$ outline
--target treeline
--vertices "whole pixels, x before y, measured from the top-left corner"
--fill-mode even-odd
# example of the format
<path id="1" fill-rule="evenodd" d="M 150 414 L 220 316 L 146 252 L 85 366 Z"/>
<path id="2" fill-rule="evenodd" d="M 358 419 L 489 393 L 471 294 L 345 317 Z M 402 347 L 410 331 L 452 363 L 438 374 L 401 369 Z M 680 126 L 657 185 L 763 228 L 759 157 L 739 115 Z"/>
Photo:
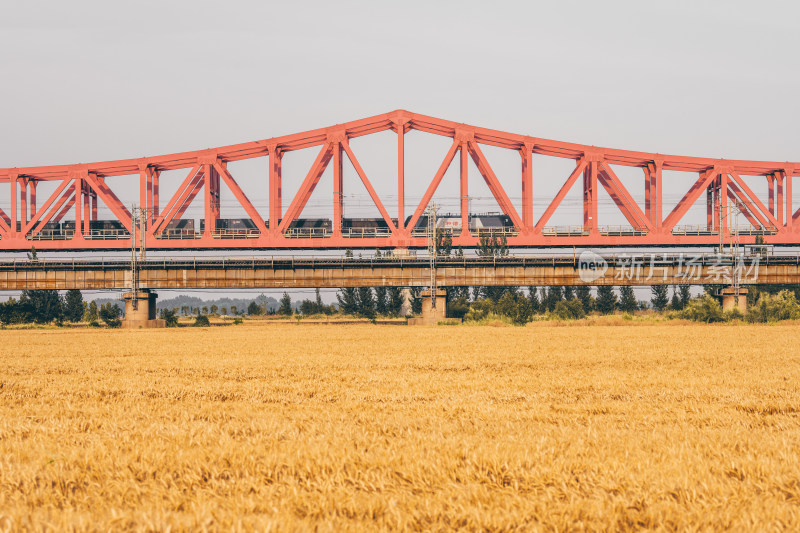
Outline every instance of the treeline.
<path id="1" fill-rule="evenodd" d="M 517 324 L 523 324 L 532 320 L 536 315 L 546 315 L 561 319 L 580 319 L 591 313 L 604 314 L 612 314 L 616 312 L 631 313 L 651 307 L 659 311 L 670 309 L 680 310 L 684 308 L 690 299 L 689 286 L 674 287 L 671 300 L 669 296 L 669 286 L 653 286 L 651 302 L 637 300 L 633 287 L 629 286 L 617 287 L 602 285 L 594 288 L 587 286 L 565 286 L 529 287 L 525 290 L 518 287 L 500 287 L 496 286 L 476 287 L 458 287 L 448 288 L 448 316 L 452 318 L 462 318 L 466 320 L 478 321 L 494 316 L 506 318 Z"/>
<path id="2" fill-rule="evenodd" d="M 379 287 L 375 288 L 365 287 L 357 288 L 343 288 L 336 294 L 340 312 L 347 315 L 353 315 L 371 319 L 377 316 L 386 316 L 395 317 L 400 316 L 404 301 L 401 287 Z M 421 312 L 421 300 L 418 289 L 414 289 L 411 298 L 412 312 L 417 313 Z"/>
<path id="3" fill-rule="evenodd" d="M 88 303 L 84 301 L 81 291 L 77 289 L 67 290 L 63 296 L 55 289 L 38 289 L 36 290 L 22 290 L 19 299 L 11 298 L 5 302 L 0 303 L 0 324 L 24 324 L 28 323 L 49 324 L 53 323 L 60 325 L 66 322 L 74 323 L 86 322 L 93 326 L 99 326 L 101 320 L 109 327 L 120 327 L 122 311 L 119 305 L 108 302 L 98 307 L 94 301 Z"/>

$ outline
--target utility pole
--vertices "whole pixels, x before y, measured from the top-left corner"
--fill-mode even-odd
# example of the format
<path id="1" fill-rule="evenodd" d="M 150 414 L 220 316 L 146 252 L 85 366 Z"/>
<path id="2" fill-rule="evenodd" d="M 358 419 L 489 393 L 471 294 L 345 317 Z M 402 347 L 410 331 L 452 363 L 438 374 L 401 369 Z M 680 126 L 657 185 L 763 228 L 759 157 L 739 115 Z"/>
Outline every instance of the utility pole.
<path id="1" fill-rule="evenodd" d="M 730 249 L 732 257 L 733 276 L 734 300 L 737 306 L 739 301 L 739 291 L 741 283 L 741 271 L 742 267 L 740 255 L 739 236 L 739 216 L 741 212 L 740 203 L 737 201 L 729 207 L 733 211 L 729 217 L 731 229 L 731 238 Z M 731 221 L 730 218 L 736 219 Z"/>
<path id="2" fill-rule="evenodd" d="M 145 261 L 146 257 L 146 229 L 147 209 L 138 207 L 133 203 L 131 210 L 131 288 L 133 296 L 132 303 L 133 309 L 138 309 L 138 300 L 137 296 L 139 287 L 139 277 L 138 273 L 139 267 L 139 262 Z M 137 259 L 137 244 L 139 249 Z M 137 230 L 139 234 L 137 243 Z"/>
<path id="3" fill-rule="evenodd" d="M 131 210 L 131 290 L 133 298 L 131 303 L 134 310 L 138 309 L 138 280 L 137 249 L 137 238 L 136 234 L 138 222 L 138 209 L 135 203 L 133 204 Z"/>
<path id="4" fill-rule="evenodd" d="M 430 282 L 432 308 L 436 309 L 436 287 L 437 283 L 436 276 L 437 237 L 436 220 L 438 209 L 435 203 L 432 203 L 428 209 L 428 224 L 429 244 L 430 266 L 431 277 Z"/>

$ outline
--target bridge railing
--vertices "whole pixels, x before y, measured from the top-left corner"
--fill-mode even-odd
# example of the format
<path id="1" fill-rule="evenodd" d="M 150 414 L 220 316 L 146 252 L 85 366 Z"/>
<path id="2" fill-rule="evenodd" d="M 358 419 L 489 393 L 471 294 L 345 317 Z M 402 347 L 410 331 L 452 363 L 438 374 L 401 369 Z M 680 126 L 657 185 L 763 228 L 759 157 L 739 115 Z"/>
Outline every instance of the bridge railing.
<path id="1" fill-rule="evenodd" d="M 427 268 L 430 260 L 428 254 L 415 255 L 353 256 L 309 256 L 175 257 L 149 258 L 139 262 L 140 268 L 305 268 L 344 266 L 375 267 L 416 267 Z M 437 261 L 439 268 L 479 265 L 504 266 L 579 266 L 580 254 L 574 252 L 567 254 L 531 254 L 487 257 L 473 256 L 438 256 Z M 731 264 L 735 260 L 730 254 L 704 253 L 700 254 L 684 253 L 663 253 L 641 254 L 616 253 L 599 256 L 610 266 L 638 264 L 644 266 L 651 265 L 686 264 L 690 261 L 695 264 L 707 265 Z M 130 259 L 122 257 L 94 259 L 80 257 L 76 258 L 49 258 L 0 260 L 0 270 L 22 269 L 26 270 L 56 268 L 78 269 L 87 267 L 123 270 L 130 268 Z M 744 250 L 741 259 L 764 263 L 800 265 L 800 252 L 774 252 L 766 247 L 761 247 L 752 252 Z"/>

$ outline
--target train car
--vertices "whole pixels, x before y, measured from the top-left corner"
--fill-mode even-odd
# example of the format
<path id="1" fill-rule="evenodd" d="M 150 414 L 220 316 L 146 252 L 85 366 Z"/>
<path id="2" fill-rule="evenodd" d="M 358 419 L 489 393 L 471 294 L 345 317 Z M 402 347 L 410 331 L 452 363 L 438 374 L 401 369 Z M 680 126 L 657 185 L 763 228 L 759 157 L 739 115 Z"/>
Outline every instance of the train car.
<path id="1" fill-rule="evenodd" d="M 331 219 L 295 219 L 288 226 L 285 236 L 293 238 L 316 238 L 329 236 L 332 231 L 332 223 Z"/>
<path id="2" fill-rule="evenodd" d="M 233 234 L 249 234 L 258 232 L 258 229 L 255 223 L 249 218 L 244 218 L 240 219 L 217 219 L 215 222 L 215 232 Z M 205 220 L 201 218 L 199 225 L 201 234 L 205 229 Z"/>
<path id="3" fill-rule="evenodd" d="M 513 224 L 509 216 L 502 214 L 487 214 L 473 217 L 470 221 L 470 230 L 480 232 L 485 231 L 506 230 L 510 230 L 514 228 Z"/>
<path id="4" fill-rule="evenodd" d="M 128 231 L 120 221 L 116 220 L 95 220 L 90 222 L 90 230 L 93 232 L 101 232 L 111 234 L 127 233 Z"/>
<path id="5" fill-rule="evenodd" d="M 195 238 L 195 225 L 193 219 L 179 219 L 170 221 L 161 233 L 162 236 L 166 238 Z"/>
<path id="6" fill-rule="evenodd" d="M 376 230 L 381 229 L 388 230 L 389 227 L 384 218 L 362 218 L 352 219 L 346 218 L 342 220 L 342 229 L 369 230 Z M 398 219 L 392 219 L 393 223 L 396 225 Z"/>
<path id="7" fill-rule="evenodd" d="M 350 237 L 368 237 L 385 236 L 390 233 L 390 228 L 386 221 L 382 218 L 366 218 L 350 219 L 346 218 L 342 220 L 342 230 L 344 235 Z M 394 218 L 392 223 L 397 224 Z"/>
<path id="8" fill-rule="evenodd" d="M 289 225 L 289 229 L 299 229 L 297 230 L 306 229 L 323 230 L 332 231 L 332 223 L 331 219 L 294 219 Z"/>
<path id="9" fill-rule="evenodd" d="M 469 220 L 469 232 L 477 232 L 506 231 L 513 229 L 513 224 L 509 216 L 502 214 L 489 213 L 489 214 L 470 215 Z M 444 230 L 449 230 L 455 233 L 460 233 L 462 226 L 462 220 L 460 215 L 452 214 L 445 214 L 437 217 L 436 222 L 437 229 Z M 426 231 L 428 227 L 428 215 L 421 215 L 412 231 Z M 411 218 L 409 215 L 405 222 L 407 226 L 410 222 Z"/>
<path id="10" fill-rule="evenodd" d="M 37 229 L 41 226 L 36 238 L 46 240 L 52 239 L 54 240 L 63 238 L 63 233 L 61 225 L 59 222 L 48 222 L 42 225 L 41 222 L 36 224 Z"/>

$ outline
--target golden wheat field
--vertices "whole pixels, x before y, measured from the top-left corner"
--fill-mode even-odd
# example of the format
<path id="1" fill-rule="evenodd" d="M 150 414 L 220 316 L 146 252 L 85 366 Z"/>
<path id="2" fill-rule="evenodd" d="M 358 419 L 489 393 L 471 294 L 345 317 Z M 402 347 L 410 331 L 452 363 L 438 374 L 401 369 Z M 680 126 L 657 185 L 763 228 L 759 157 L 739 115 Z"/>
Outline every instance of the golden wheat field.
<path id="1" fill-rule="evenodd" d="M 800 526 L 800 326 L 631 325 L 576 327 L 422 327 L 349 325 L 246 324 L 242 326 L 140 331 L 54 330 L 0 330 L 0 530 L 172 530 L 489 530 L 797 530 Z"/>

